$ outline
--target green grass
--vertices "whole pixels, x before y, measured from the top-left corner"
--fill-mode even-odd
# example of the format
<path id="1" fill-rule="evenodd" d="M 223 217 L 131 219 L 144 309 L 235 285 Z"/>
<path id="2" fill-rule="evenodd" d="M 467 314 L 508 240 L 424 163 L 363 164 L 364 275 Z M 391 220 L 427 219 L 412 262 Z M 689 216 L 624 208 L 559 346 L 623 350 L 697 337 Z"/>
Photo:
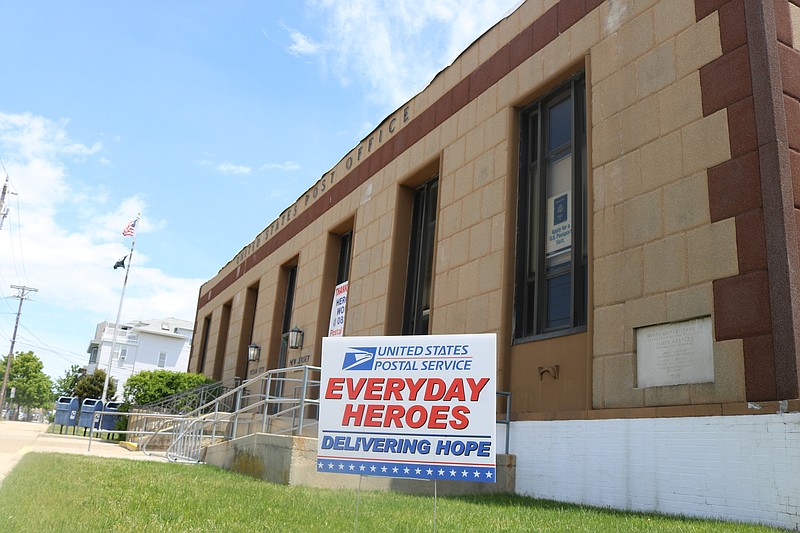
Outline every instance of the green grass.
<path id="1" fill-rule="evenodd" d="M 28 453 L 5 479 L 0 489 L 0 532 L 153 532 L 164 531 L 241 532 L 268 531 L 293 532 L 353 532 L 357 493 L 352 490 L 331 490 L 275 485 L 209 466 L 183 465 L 47 453 Z M 437 503 L 437 531 L 458 533 L 496 531 L 521 532 L 542 531 L 595 532 L 599 531 L 750 532 L 776 531 L 765 527 L 616 511 L 578 506 L 511 495 L 440 498 Z M 433 497 L 363 491 L 360 497 L 358 532 L 433 532 Z"/>

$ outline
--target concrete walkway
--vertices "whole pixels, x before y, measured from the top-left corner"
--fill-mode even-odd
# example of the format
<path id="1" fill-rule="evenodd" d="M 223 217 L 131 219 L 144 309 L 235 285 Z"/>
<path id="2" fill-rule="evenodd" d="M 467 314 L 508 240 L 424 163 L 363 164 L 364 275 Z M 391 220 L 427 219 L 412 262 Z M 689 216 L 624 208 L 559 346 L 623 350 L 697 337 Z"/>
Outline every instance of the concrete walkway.
<path id="1" fill-rule="evenodd" d="M 29 452 L 50 452 L 79 454 L 100 457 L 111 457 L 141 460 L 166 461 L 165 457 L 157 456 L 149 456 L 139 451 L 131 451 L 118 444 L 93 438 L 89 452 L 89 438 L 80 436 L 45 433 L 49 425 L 43 423 L 11 421 L 1 420 L 0 425 L 0 485 L 5 477 L 25 454 Z"/>

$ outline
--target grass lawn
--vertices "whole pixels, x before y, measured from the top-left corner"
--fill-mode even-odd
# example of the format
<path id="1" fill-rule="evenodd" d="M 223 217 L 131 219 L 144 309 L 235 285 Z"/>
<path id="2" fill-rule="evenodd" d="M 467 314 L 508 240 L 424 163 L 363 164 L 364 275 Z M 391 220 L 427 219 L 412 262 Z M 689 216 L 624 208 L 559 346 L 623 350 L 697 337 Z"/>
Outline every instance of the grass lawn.
<path id="1" fill-rule="evenodd" d="M 163 531 L 242 532 L 269 531 L 292 532 L 354 532 L 357 492 L 352 490 L 331 490 L 275 485 L 205 465 L 184 465 L 48 453 L 28 453 L 5 479 L 0 489 L 0 532 L 156 532 Z M 437 504 L 437 532 L 522 532 L 541 531 L 596 532 L 600 531 L 763 532 L 776 530 L 765 527 L 624 512 L 585 507 L 510 495 L 440 498 Z M 429 497 L 363 491 L 360 497 L 358 532 L 433 532 L 434 499 Z"/>

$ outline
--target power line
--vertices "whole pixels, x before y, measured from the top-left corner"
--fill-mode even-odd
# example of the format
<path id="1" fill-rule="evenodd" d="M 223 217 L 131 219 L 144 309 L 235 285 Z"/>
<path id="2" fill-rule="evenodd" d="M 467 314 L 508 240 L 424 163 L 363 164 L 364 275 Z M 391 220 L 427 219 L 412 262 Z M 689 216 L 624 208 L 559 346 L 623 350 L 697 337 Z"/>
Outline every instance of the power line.
<path id="1" fill-rule="evenodd" d="M 80 353 L 70 350 L 49 344 L 38 337 L 28 328 L 23 324 L 20 326 L 31 335 L 39 344 L 26 340 L 27 345 L 42 352 L 51 354 L 67 362 L 74 364 L 77 362 L 85 362 L 87 355 L 86 353 Z"/>

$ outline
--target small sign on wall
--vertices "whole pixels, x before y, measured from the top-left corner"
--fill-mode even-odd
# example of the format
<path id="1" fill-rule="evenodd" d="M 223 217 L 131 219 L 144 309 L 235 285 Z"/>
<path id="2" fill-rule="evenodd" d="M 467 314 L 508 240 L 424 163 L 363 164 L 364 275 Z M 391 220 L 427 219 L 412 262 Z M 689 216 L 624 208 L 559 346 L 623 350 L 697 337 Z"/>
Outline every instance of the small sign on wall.
<path id="1" fill-rule="evenodd" d="M 344 332 L 347 298 L 349 282 L 345 281 L 336 286 L 333 299 L 329 325 L 328 337 L 334 337 L 343 336 Z"/>
<path id="2" fill-rule="evenodd" d="M 569 250 L 572 245 L 571 218 L 571 197 L 569 191 L 562 194 L 548 198 L 547 204 L 546 257 L 550 258 Z"/>
<path id="3" fill-rule="evenodd" d="M 714 370 L 712 323 L 710 316 L 686 321 L 639 328 L 636 331 L 637 353 L 637 387 L 641 388 L 714 382 Z"/>

